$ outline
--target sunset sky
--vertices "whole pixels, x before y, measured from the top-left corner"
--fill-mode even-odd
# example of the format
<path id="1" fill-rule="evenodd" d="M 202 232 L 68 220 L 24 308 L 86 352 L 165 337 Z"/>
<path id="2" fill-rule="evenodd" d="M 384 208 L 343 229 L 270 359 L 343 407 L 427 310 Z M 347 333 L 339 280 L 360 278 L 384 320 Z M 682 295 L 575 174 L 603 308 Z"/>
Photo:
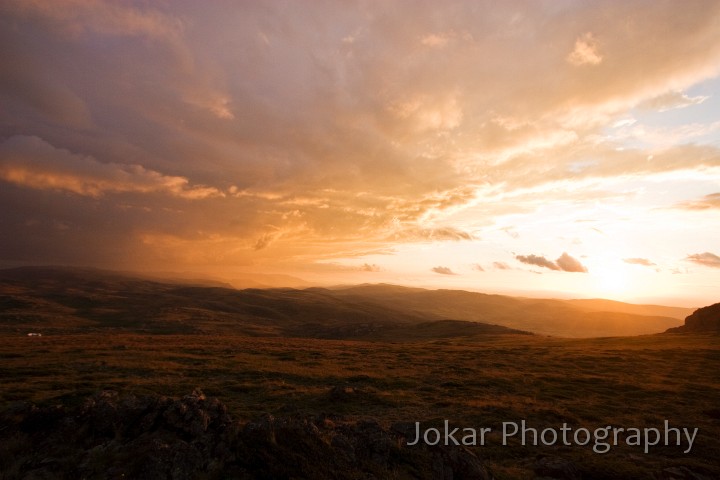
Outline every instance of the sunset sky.
<path id="1" fill-rule="evenodd" d="M 77 265 L 127 270 L 188 272 L 228 279 L 251 273 L 283 273 L 321 284 L 385 283 L 541 296 L 597 297 L 698 307 L 720 301 L 720 2 L 716 1 L 361 1 L 210 1 L 1 0 L 0 17 L 0 267 L 34 264 Z"/>

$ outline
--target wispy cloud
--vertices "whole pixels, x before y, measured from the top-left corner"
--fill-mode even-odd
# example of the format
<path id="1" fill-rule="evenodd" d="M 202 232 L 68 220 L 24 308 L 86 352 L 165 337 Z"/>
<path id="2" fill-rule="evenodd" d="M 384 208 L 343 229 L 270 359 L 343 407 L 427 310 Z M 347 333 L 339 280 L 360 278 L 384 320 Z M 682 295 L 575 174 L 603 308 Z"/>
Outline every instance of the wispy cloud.
<path id="1" fill-rule="evenodd" d="M 443 47 L 447 45 L 450 39 L 450 37 L 446 34 L 439 34 L 433 33 L 422 37 L 421 41 L 422 45 L 430 47 Z"/>
<path id="2" fill-rule="evenodd" d="M 709 252 L 705 252 L 703 253 L 687 255 L 686 260 L 687 260 L 700 265 L 710 267 L 716 268 L 720 268 L 720 256 L 714 254 Z"/>
<path id="3" fill-rule="evenodd" d="M 671 91 L 647 100 L 640 104 L 640 108 L 655 110 L 662 112 L 674 109 L 682 108 L 694 105 L 699 105 L 705 101 L 710 97 L 701 95 L 692 97 L 690 97 L 682 92 L 676 91 Z"/>
<path id="4" fill-rule="evenodd" d="M 365 263 L 360 268 L 360 270 L 367 272 L 379 272 L 382 270 L 381 267 L 375 264 L 371 264 Z"/>
<path id="5" fill-rule="evenodd" d="M 572 64 L 577 66 L 586 65 L 597 65 L 601 63 L 603 59 L 599 52 L 598 44 L 592 33 L 588 32 L 576 40 L 573 51 L 568 55 L 567 60 Z"/>
<path id="6" fill-rule="evenodd" d="M 162 174 L 135 164 L 100 163 L 92 157 L 75 154 L 63 149 L 58 149 L 38 137 L 16 136 L 10 138 L 0 145 L 0 179 L 12 183 L 33 189 L 66 191 L 81 195 L 96 197 L 104 194 L 127 192 L 150 193 L 158 192 L 188 199 L 200 199 L 223 196 L 222 192 L 212 187 L 191 185 L 187 178 Z"/>
<path id="7" fill-rule="evenodd" d="M 448 275 L 458 275 L 454 272 L 450 269 L 450 268 L 442 266 L 432 267 L 432 271 L 439 274 Z"/>
<path id="8" fill-rule="evenodd" d="M 688 210 L 699 210 L 720 209 L 720 192 L 718 193 L 709 194 L 697 200 L 679 203 L 674 207 Z"/>
<path id="9" fill-rule="evenodd" d="M 453 241 L 472 240 L 474 237 L 469 233 L 453 227 L 440 227 L 434 228 L 412 227 L 405 227 L 393 232 L 390 237 L 393 240 L 416 241 Z"/>
<path id="10" fill-rule="evenodd" d="M 269 246 L 279 235 L 279 231 L 268 232 L 263 234 L 255 243 L 254 248 L 256 250 L 261 250 Z"/>
<path id="11" fill-rule="evenodd" d="M 138 35 L 163 38 L 180 36 L 185 24 L 178 18 L 153 9 L 143 9 L 132 6 L 97 0 L 90 1 L 84 0 L 57 0 L 51 3 L 39 1 L 7 0 L 0 9 L 17 16 L 41 19 L 52 22 L 55 27 L 70 35 L 91 32 L 108 35 L 134 36 Z"/>
<path id="12" fill-rule="evenodd" d="M 648 267 L 652 267 L 657 265 L 648 259 L 642 258 L 626 258 L 622 260 L 625 261 L 623 262 L 630 264 L 643 266 Z"/>

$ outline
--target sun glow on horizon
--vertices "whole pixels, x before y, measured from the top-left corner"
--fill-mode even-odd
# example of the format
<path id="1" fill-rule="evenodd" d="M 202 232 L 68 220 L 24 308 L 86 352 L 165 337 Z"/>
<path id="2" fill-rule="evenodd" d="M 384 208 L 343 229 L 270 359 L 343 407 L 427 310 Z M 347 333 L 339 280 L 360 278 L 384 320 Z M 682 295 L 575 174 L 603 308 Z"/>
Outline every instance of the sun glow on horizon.
<path id="1" fill-rule="evenodd" d="M 632 288 L 633 283 L 629 269 L 620 267 L 615 265 L 611 266 L 601 266 L 593 270 L 590 274 L 594 281 L 596 290 L 598 296 L 609 298 L 626 298 L 633 295 Z"/>

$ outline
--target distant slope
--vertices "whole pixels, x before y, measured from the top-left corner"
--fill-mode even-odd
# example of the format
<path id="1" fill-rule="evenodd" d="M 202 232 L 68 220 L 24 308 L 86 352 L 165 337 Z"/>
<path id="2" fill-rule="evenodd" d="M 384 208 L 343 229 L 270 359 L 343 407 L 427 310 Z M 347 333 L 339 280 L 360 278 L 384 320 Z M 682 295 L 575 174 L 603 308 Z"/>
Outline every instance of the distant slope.
<path id="1" fill-rule="evenodd" d="M 430 314 L 443 318 L 490 323 L 541 334 L 568 337 L 623 336 L 659 333 L 680 323 L 677 318 L 654 315 L 650 316 L 619 312 L 596 312 L 574 306 L 562 300 L 520 298 L 455 290 L 428 290 L 380 284 L 382 285 L 362 285 L 331 290 L 333 295 L 371 302 L 411 312 Z M 632 306 L 626 304 L 631 311 Z"/>
<path id="2" fill-rule="evenodd" d="M 179 274 L 172 272 L 160 272 L 156 274 L 137 274 L 130 272 L 117 272 L 128 277 L 153 281 L 161 283 L 166 283 L 182 285 L 207 286 L 210 287 L 236 288 L 231 283 L 213 278 L 206 278 L 191 273 Z"/>
<path id="3" fill-rule="evenodd" d="M 254 289 L 238 290 L 220 287 L 190 286 L 159 282 L 100 270 L 52 267 L 36 268 L 0 270 L 0 332 L 22 334 L 32 332 L 51 333 L 68 333 L 94 331 L 123 331 L 170 334 L 237 334 L 257 336 L 288 336 L 292 337 L 386 339 L 396 340 L 430 338 L 434 331 L 441 337 L 483 334 L 524 333 L 503 327 L 464 322 L 433 326 L 429 323 L 444 319 L 431 314 L 405 311 L 361 299 L 339 298 L 322 289 Z"/>
<path id="4" fill-rule="evenodd" d="M 299 289 L 311 287 L 311 283 L 297 277 L 281 274 L 248 274 L 244 275 L 238 275 L 230 281 L 233 287 L 240 289 L 251 288 L 292 288 Z"/>
<path id="5" fill-rule="evenodd" d="M 655 305 L 643 305 L 633 304 L 603 299 L 575 299 L 564 301 L 570 305 L 587 311 L 604 312 L 613 312 L 649 316 L 657 316 L 675 318 L 682 320 L 692 313 L 696 309 L 690 308 L 674 307 Z"/>
<path id="6" fill-rule="evenodd" d="M 684 325 L 674 328 L 668 329 L 666 333 L 720 333 L 720 302 L 712 305 L 702 308 L 696 310 L 685 319 Z"/>

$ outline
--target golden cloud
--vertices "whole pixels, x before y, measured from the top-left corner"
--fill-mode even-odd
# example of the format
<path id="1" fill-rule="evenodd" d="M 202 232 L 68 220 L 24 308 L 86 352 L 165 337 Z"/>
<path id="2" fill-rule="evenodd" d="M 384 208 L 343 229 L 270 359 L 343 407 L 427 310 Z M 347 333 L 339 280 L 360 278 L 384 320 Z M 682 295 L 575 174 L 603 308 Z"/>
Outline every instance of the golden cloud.
<path id="1" fill-rule="evenodd" d="M 176 176 L 170 176 L 136 165 L 124 165 L 112 163 L 101 163 L 91 157 L 74 154 L 67 150 L 56 148 L 38 137 L 14 136 L 0 145 L 0 179 L 22 186 L 42 190 L 65 190 L 76 194 L 95 197 L 109 193 L 131 192 L 148 193 L 160 192 L 186 199 L 201 199 L 224 195 L 216 188 L 204 186 L 191 186 L 187 178 Z"/>

